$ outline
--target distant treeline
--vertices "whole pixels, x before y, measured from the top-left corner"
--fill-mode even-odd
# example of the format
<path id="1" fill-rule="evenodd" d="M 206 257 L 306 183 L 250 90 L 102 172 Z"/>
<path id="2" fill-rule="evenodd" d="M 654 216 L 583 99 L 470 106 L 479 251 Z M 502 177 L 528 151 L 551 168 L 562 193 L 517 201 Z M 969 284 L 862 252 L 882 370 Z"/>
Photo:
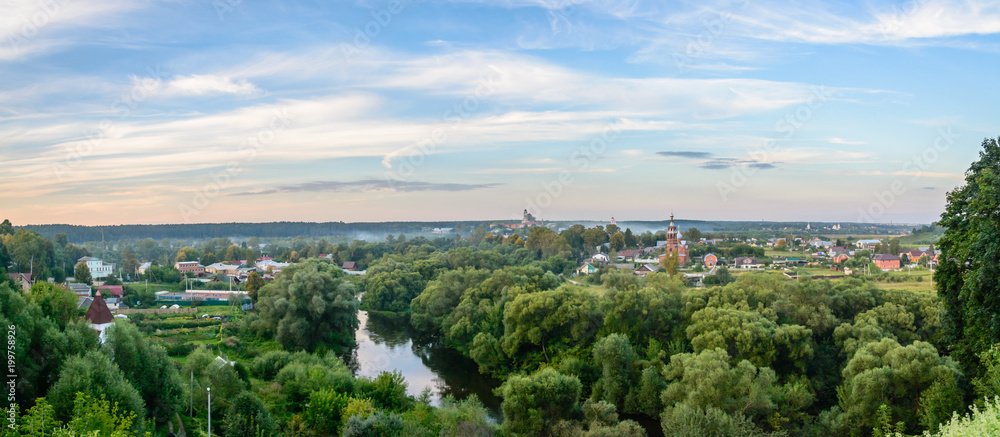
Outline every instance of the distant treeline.
<path id="1" fill-rule="evenodd" d="M 356 223 L 334 222 L 269 222 L 267 223 L 231 223 L 185 224 L 124 225 L 102 226 L 85 226 L 60 224 L 44 225 L 28 225 L 23 228 L 37 232 L 46 237 L 50 238 L 59 233 L 65 233 L 70 241 L 94 241 L 147 238 L 198 239 L 223 238 L 237 236 L 268 238 L 303 236 L 308 237 L 319 237 L 368 233 L 381 234 L 416 233 L 428 228 L 462 228 L 469 229 L 483 222 L 362 222 Z"/>
<path id="2" fill-rule="evenodd" d="M 283 238 L 300 236 L 315 238 L 344 235 L 367 240 L 379 240 L 390 234 L 415 234 L 435 228 L 453 228 L 452 233 L 467 234 L 478 226 L 488 226 L 493 223 L 516 223 L 515 219 L 481 221 L 397 222 L 321 222 L 216 223 L 196 224 L 166 224 L 87 226 L 60 224 L 22 226 L 50 239 L 60 233 L 65 233 L 70 242 L 107 241 L 148 238 L 159 239 L 202 239 L 238 237 Z M 784 230 L 804 227 L 802 222 L 718 222 L 690 220 L 677 220 L 680 228 L 696 227 L 703 231 L 759 237 L 771 236 Z M 637 235 L 647 231 L 654 232 L 665 229 L 670 221 L 623 221 L 618 223 L 622 228 L 631 227 Z M 844 223 L 841 231 L 825 231 L 829 233 L 842 233 L 864 231 L 872 233 L 888 233 L 892 227 L 898 232 L 899 225 L 858 225 Z M 601 223 L 588 220 L 547 222 L 562 228 L 578 223 L 587 225 Z M 814 227 L 833 224 L 813 223 Z"/>

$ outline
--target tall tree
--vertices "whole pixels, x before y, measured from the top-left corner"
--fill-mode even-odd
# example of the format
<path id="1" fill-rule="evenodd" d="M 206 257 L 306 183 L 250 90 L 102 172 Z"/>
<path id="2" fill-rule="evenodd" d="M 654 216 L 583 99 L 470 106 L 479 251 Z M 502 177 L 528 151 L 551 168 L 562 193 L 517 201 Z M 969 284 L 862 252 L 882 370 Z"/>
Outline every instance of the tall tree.
<path id="1" fill-rule="evenodd" d="M 966 173 L 965 184 L 948 194 L 947 206 L 939 224 L 946 229 L 938 244 L 941 251 L 940 264 L 934 275 L 939 295 L 943 298 L 946 310 L 944 325 L 952 354 L 962 365 L 967 377 L 978 377 L 982 375 L 982 368 L 978 356 L 1000 340 L 1000 260 L 1000 156 L 999 139 L 984 139 L 979 160 L 973 163 Z"/>
<path id="2" fill-rule="evenodd" d="M 89 268 L 85 262 L 81 262 L 76 265 L 74 272 L 74 278 L 76 282 L 81 283 L 92 284 L 92 279 Z"/>
<path id="3" fill-rule="evenodd" d="M 265 285 L 265 281 L 260 276 L 257 272 L 251 272 L 248 276 L 243 288 L 247 291 L 248 296 L 251 299 L 252 303 L 256 304 L 258 297 L 259 290 Z"/>
<path id="4" fill-rule="evenodd" d="M 358 325 L 357 311 L 359 305 L 353 285 L 343 280 L 343 269 L 327 261 L 309 260 L 301 264 L 285 268 L 273 282 L 260 290 L 257 309 L 264 324 L 265 332 L 274 335 L 276 340 L 287 349 L 310 350 L 323 343 L 333 343 L 342 345 L 353 344 L 354 332 Z"/>

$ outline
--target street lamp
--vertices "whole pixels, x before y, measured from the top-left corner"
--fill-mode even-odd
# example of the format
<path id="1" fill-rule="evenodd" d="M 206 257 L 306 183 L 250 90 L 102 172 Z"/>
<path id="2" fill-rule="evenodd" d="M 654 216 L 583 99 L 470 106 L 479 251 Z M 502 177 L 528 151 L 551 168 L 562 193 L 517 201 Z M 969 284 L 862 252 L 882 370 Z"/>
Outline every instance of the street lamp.
<path id="1" fill-rule="evenodd" d="M 211 388 L 209 387 L 207 388 L 208 400 L 208 436 L 211 437 L 212 434 L 211 429 Z"/>

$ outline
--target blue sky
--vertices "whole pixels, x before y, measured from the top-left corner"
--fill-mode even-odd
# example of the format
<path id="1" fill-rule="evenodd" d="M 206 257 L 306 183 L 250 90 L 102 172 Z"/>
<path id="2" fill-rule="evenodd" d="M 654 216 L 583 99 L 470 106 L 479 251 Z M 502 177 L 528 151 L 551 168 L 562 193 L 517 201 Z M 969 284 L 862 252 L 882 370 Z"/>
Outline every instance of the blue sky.
<path id="1" fill-rule="evenodd" d="M 942 212 L 947 191 L 959 185 L 983 138 L 998 135 L 996 69 L 1000 62 L 1000 2 L 933 0 L 851 2 L 519 0 L 350 1 L 32 1 L 4 0 L 0 32 L 0 210 L 15 223 L 113 224 L 299 220 L 320 221 L 456 220 L 516 218 L 525 207 L 544 219 L 661 220 L 671 212 L 689 219 L 931 222 Z"/>

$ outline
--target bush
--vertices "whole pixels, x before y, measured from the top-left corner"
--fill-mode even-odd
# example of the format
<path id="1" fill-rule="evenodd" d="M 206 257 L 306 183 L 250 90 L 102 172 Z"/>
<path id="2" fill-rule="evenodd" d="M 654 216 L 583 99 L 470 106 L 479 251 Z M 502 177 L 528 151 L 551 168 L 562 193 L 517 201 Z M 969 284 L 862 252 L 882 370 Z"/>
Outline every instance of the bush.
<path id="1" fill-rule="evenodd" d="M 360 396 L 364 396 L 370 398 L 374 405 L 380 409 L 395 411 L 403 411 L 410 404 L 411 400 L 407 395 L 407 384 L 401 373 L 397 371 L 389 372 L 383 371 L 373 379 L 362 378 L 357 381 L 357 392 Z"/>
<path id="2" fill-rule="evenodd" d="M 254 395 L 247 391 L 243 391 L 233 399 L 225 415 L 223 425 L 226 431 L 225 436 L 230 437 L 253 437 L 274 435 L 277 428 L 274 420 L 264 407 L 263 403 Z"/>
<path id="3" fill-rule="evenodd" d="M 280 370 L 286 366 L 290 361 L 290 353 L 286 351 L 280 350 L 278 351 L 271 351 L 259 356 L 254 359 L 251 368 L 252 373 L 257 377 L 263 380 L 269 381 L 273 380 Z"/>
<path id="4" fill-rule="evenodd" d="M 378 412 L 366 418 L 359 416 L 353 416 L 348 419 L 345 426 L 343 436 L 346 437 L 394 437 L 402 435 L 404 430 L 404 426 L 402 418 L 398 415 L 392 414 L 387 415 L 382 412 Z"/>

